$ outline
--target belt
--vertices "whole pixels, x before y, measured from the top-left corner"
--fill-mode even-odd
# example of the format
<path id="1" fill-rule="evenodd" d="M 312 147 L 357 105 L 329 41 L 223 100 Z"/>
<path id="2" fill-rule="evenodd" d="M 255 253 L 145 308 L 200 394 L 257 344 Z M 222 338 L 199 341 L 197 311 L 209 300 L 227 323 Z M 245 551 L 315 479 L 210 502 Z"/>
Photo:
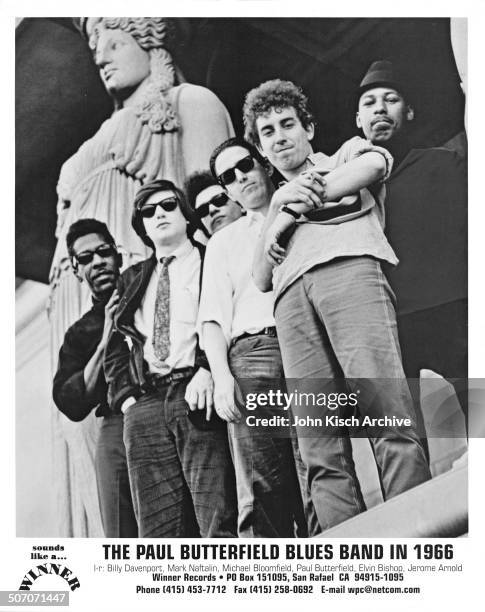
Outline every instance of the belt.
<path id="1" fill-rule="evenodd" d="M 184 368 L 174 369 L 170 374 L 164 375 L 153 373 L 147 375 L 146 379 L 147 385 L 154 388 L 158 388 L 166 386 L 173 382 L 189 378 L 193 375 L 195 371 L 195 367 L 186 367 Z"/>
<path id="2" fill-rule="evenodd" d="M 234 341 L 235 342 L 245 338 L 261 335 L 265 335 L 273 338 L 277 337 L 277 333 L 275 325 L 270 327 L 266 327 L 261 330 L 257 332 L 251 333 L 246 332 L 237 337 Z"/>

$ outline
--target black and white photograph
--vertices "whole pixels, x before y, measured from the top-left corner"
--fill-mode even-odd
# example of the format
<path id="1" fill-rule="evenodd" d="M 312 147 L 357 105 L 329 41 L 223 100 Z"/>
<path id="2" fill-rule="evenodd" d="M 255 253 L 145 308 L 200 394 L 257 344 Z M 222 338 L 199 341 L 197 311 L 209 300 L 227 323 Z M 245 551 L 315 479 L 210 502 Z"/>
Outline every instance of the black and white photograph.
<path id="1" fill-rule="evenodd" d="M 13 522 L 5 521 L 16 580 L 0 585 L 0 605 L 28 605 L 21 592 L 67 593 L 67 599 L 50 599 L 51 605 L 95 606 L 94 593 L 104 579 L 118 609 L 157 608 L 165 601 L 216 597 L 243 601 L 294 598 L 353 606 L 390 600 L 431 605 L 436 593 L 450 604 L 443 585 L 466 589 L 476 568 L 467 556 L 474 541 L 475 493 L 467 471 L 480 472 L 474 453 L 481 443 L 483 325 L 480 321 L 480 251 L 477 246 L 479 188 L 475 84 L 481 77 L 468 43 L 483 20 L 482 10 L 456 11 L 356 17 L 342 7 L 341 17 L 314 5 L 296 7 L 270 0 L 263 2 L 206 2 L 206 17 L 195 2 L 169 8 L 169 17 L 98 17 L 11 15 L 3 26 L 14 46 L 12 158 L 8 163 L 15 222 L 15 388 L 12 392 L 8 495 Z"/>

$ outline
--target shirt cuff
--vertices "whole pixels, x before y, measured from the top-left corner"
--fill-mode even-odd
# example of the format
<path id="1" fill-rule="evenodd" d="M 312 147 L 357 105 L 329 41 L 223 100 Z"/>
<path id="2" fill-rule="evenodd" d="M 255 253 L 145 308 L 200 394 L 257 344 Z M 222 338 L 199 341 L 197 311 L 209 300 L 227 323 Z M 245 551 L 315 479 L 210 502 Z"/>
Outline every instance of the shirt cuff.
<path id="1" fill-rule="evenodd" d="M 391 173 L 393 165 L 393 158 L 387 149 L 374 144 L 370 141 L 366 140 L 355 150 L 352 156 L 354 159 L 366 153 L 372 152 L 376 152 L 381 154 L 384 158 L 386 163 L 386 169 L 385 174 L 380 180 L 380 182 L 385 182 L 389 177 Z"/>
<path id="2" fill-rule="evenodd" d="M 121 406 L 121 411 L 124 415 L 125 414 L 129 407 L 136 403 L 136 400 L 132 395 L 124 400 Z"/>

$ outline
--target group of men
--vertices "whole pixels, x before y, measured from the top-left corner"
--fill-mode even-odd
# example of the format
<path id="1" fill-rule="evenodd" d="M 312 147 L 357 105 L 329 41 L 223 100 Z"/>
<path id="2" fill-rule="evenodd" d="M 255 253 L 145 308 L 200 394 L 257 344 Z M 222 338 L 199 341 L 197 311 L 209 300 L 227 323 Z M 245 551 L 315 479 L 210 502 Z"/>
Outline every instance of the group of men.
<path id="1" fill-rule="evenodd" d="M 352 137 L 332 156 L 313 151 L 314 120 L 303 92 L 290 81 L 271 80 L 248 92 L 244 106 L 245 135 L 225 141 L 213 151 L 207 170 L 190 177 L 184 191 L 166 179 L 143 184 L 135 198 L 132 220 L 133 231 L 154 251 L 152 256 L 120 273 L 121 259 L 107 226 L 94 219 L 81 219 L 72 225 L 66 240 L 75 275 L 90 286 L 94 307 L 67 331 L 54 384 L 54 402 L 71 420 L 82 420 L 94 407 L 103 419 L 95 458 L 104 529 L 108 537 L 286 537 L 314 535 L 366 510 L 353 460 L 349 432 L 343 425 L 326 426 L 320 435 L 310 435 L 304 426 L 250 427 L 244 399 L 247 388 L 264 395 L 290 379 L 295 390 L 308 390 L 308 380 L 317 380 L 321 390 L 367 389 L 358 403 L 359 415 L 396 416 L 411 425 L 385 428 L 370 437 L 384 499 L 388 499 L 431 478 L 412 393 L 405 377 L 416 378 L 423 366 L 455 379 L 466 378 L 466 185 L 460 160 L 447 149 L 411 150 L 405 133 L 415 114 L 390 61 L 373 62 L 358 90 L 357 124 L 366 138 Z M 430 228 L 425 222 L 429 214 L 446 216 Z M 397 315 L 394 290 L 406 308 Z M 271 178 L 275 168 L 283 179 L 278 185 Z M 272 415 L 283 416 L 284 407 L 275 406 Z M 305 416 L 296 405 L 291 407 L 296 416 Z M 413 253 L 405 236 L 413 236 Z"/>

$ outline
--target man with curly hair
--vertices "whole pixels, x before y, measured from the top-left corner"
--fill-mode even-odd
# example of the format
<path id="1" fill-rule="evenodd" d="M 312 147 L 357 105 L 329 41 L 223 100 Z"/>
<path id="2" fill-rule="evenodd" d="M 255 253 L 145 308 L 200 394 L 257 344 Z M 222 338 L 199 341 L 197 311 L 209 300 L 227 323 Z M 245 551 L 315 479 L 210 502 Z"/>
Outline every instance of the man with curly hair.
<path id="1" fill-rule="evenodd" d="M 307 105 L 307 100 L 302 91 L 291 82 L 277 79 L 263 83 L 257 88 L 252 90 L 247 94 L 244 107 L 244 116 L 245 136 L 247 140 L 262 149 L 257 124 L 257 119 L 262 116 L 269 115 L 273 109 L 293 108 L 296 116 L 304 129 L 308 134 L 308 138 L 300 134 L 303 139 L 313 140 L 315 120 Z M 279 156 L 277 169 L 282 172 L 289 171 L 296 176 L 305 164 L 305 158 L 294 159 L 289 153 L 291 147 L 283 147 Z"/>
<path id="2" fill-rule="evenodd" d="M 384 498 L 390 498 L 428 479 L 430 474 L 425 455 L 416 430 L 414 407 L 402 367 L 393 294 L 381 270 L 381 261 L 396 265 L 397 259 L 383 232 L 384 181 L 392 168 L 392 159 L 387 151 L 358 137 L 350 139 L 332 156 L 312 152 L 314 124 L 303 92 L 290 81 L 272 80 L 247 93 L 244 109 L 246 137 L 255 143 L 288 182 L 277 190 L 272 199 L 254 263 L 253 273 L 258 287 L 265 292 L 273 288 L 275 300 L 275 318 L 286 377 L 293 379 L 297 388 L 307 388 L 309 378 L 318 380 L 321 387 L 333 390 L 352 390 L 359 395 L 359 417 L 395 416 L 406 420 L 406 426 L 367 430 L 374 451 Z M 302 458 L 308 469 L 309 485 L 321 528 L 326 529 L 364 510 L 365 506 L 355 470 L 346 421 L 327 420 L 328 410 L 324 412 L 325 426 L 316 432 L 297 424 L 298 440 Z M 345 196 L 352 196 L 352 212 L 329 220 L 327 208 Z M 290 226 L 295 230 L 285 249 L 277 242 Z M 304 408 L 293 406 L 298 416 L 307 416 Z M 344 418 L 349 415 L 345 408 L 337 413 Z"/>

